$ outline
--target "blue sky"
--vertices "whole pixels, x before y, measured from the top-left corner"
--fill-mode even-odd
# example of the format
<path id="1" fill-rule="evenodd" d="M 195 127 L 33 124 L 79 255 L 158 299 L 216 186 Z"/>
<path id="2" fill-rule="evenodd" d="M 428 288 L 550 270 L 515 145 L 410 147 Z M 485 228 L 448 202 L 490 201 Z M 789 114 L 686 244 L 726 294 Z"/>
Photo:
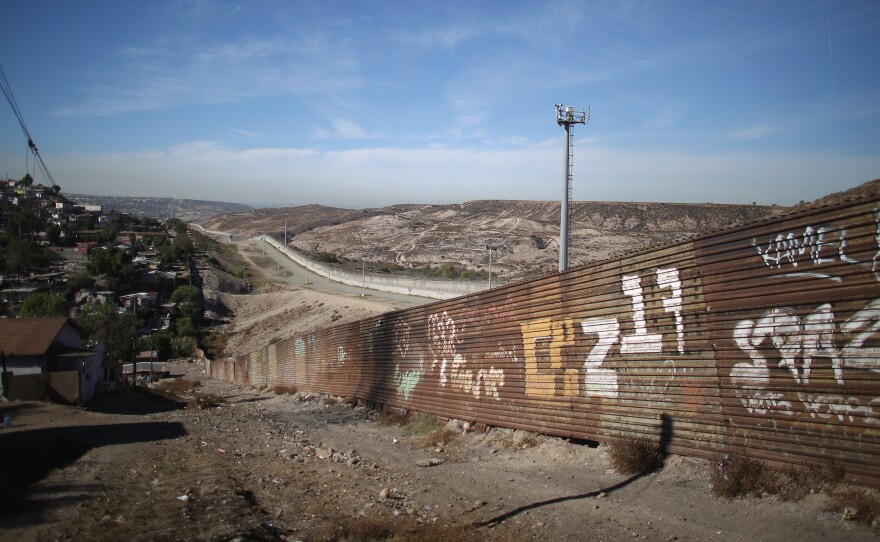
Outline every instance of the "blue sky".
<path id="1" fill-rule="evenodd" d="M 55 179 L 64 192 L 208 199 L 274 206 L 314 203 L 360 208 L 395 203 L 446 203 L 480 199 L 559 199 L 562 193 L 563 130 L 555 123 L 554 102 L 592 110 L 590 125 L 574 127 L 574 199 L 589 200 L 792 204 L 851 187 L 880 176 L 880 1 L 866 0 L 521 2 L 217 1 L 7 1 L 0 3 L 0 60 L 31 133 Z M 9 106 L 0 102 L 0 174 L 18 178 L 25 174 L 25 141 Z"/>

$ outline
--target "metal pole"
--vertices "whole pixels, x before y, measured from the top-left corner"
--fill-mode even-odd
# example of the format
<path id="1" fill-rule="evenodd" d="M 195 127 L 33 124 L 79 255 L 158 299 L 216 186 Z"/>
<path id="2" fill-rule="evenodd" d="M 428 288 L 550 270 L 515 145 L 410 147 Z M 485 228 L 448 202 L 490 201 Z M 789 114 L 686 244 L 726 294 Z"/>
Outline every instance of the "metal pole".
<path id="1" fill-rule="evenodd" d="M 488 286 L 490 290 L 492 287 L 492 247 L 487 246 L 487 248 L 489 252 L 489 282 Z"/>
<path id="2" fill-rule="evenodd" d="M 559 272 L 563 272 L 568 268 L 569 222 L 569 213 L 568 209 L 569 199 L 569 183 L 570 151 L 569 147 L 570 133 L 570 123 L 564 122 L 564 147 L 563 188 L 563 195 L 561 207 L 560 226 L 560 241 Z"/>

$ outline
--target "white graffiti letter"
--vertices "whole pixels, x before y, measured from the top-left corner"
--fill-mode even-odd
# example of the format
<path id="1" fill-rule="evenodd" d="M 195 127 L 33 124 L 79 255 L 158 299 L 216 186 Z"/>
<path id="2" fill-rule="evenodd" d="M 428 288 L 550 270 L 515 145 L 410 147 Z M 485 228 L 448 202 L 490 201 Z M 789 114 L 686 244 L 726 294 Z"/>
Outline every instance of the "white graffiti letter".
<path id="1" fill-rule="evenodd" d="M 634 334 L 621 337 L 621 354 L 658 353 L 662 351 L 662 337 L 658 334 L 649 334 L 646 329 L 644 300 L 639 275 L 623 275 L 622 280 L 623 293 L 631 298 L 632 310 L 632 317 L 634 325 Z"/>
<path id="2" fill-rule="evenodd" d="M 803 383 L 808 385 L 811 367 L 813 359 L 820 357 L 826 357 L 830 359 L 836 381 L 840 384 L 844 383 L 841 353 L 836 347 L 834 341 L 835 326 L 830 304 L 823 304 L 812 313 L 804 318 L 803 355 Z"/>
<path id="3" fill-rule="evenodd" d="M 672 297 L 663 299 L 664 310 L 675 315 L 677 344 L 679 353 L 684 353 L 684 327 L 682 313 L 682 287 L 679 275 L 678 270 L 673 267 L 668 269 L 657 269 L 656 273 L 659 288 L 670 288 Z"/>
<path id="4" fill-rule="evenodd" d="M 606 319 L 597 318 L 584 320 L 581 324 L 585 335 L 598 335 L 598 341 L 588 354 L 584 364 L 585 370 L 585 388 L 587 396 L 618 398 L 618 384 L 616 372 L 612 369 L 600 368 L 611 347 L 616 343 L 619 337 L 619 325 L 616 319 L 612 318 Z"/>
<path id="5" fill-rule="evenodd" d="M 880 329 L 880 300 L 874 300 L 865 308 L 855 314 L 842 324 L 841 330 L 846 333 L 856 333 L 855 337 L 842 349 L 846 367 L 866 369 L 876 372 L 880 372 L 880 348 L 876 347 L 864 348 L 865 342 Z"/>

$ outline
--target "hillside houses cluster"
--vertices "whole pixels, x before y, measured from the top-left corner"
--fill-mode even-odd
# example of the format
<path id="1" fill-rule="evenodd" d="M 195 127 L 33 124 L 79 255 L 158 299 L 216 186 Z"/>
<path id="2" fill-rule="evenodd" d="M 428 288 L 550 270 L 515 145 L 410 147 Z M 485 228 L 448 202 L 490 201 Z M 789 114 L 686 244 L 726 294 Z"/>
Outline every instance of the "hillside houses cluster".
<path id="1" fill-rule="evenodd" d="M 110 385 L 119 380 L 120 363 L 131 363 L 131 359 L 105 359 L 103 346 L 96 342 L 80 341 L 81 329 L 74 318 L 89 304 L 110 304 L 118 314 L 132 313 L 139 326 L 133 339 L 150 338 L 171 327 L 175 306 L 170 300 L 174 288 L 189 281 L 189 265 L 170 263 L 154 247 L 173 244 L 175 233 L 166 231 L 154 220 L 138 220 L 121 213 L 105 212 L 101 205 L 79 205 L 62 196 L 56 188 L 7 179 L 0 181 L 0 234 L 6 235 L 6 242 L 0 245 L 0 360 L 4 361 L 0 375 L 0 398 L 14 392 L 19 399 L 44 399 L 86 403 L 101 385 Z M 70 312 L 65 317 L 16 318 L 27 299 L 40 292 L 61 293 L 67 300 Z M 6 264 L 11 245 L 18 240 L 33 241 L 43 246 L 34 248 L 50 258 L 48 265 L 31 266 L 28 271 L 14 272 Z M 115 267 L 121 252 L 125 280 L 115 280 L 88 265 L 103 250 L 112 251 Z M 16 219 L 21 223 L 23 217 L 30 221 L 26 230 L 16 229 Z M 152 361 L 157 352 L 136 355 Z M 130 231 L 123 231 L 127 224 L 138 226 Z M 157 236 L 163 237 L 160 243 L 154 243 Z M 52 235 L 39 229 L 54 230 Z"/>

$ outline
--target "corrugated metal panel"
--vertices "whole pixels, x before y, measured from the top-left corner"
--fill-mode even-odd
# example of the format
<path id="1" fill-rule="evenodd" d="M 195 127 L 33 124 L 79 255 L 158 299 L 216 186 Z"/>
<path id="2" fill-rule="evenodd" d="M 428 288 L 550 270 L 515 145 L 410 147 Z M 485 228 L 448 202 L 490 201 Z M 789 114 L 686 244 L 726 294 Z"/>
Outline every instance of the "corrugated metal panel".
<path id="1" fill-rule="evenodd" d="M 673 453 L 711 457 L 732 451 L 779 463 L 821 464 L 832 459 L 861 482 L 880 486 L 878 424 L 873 406 L 880 403 L 880 353 L 874 333 L 880 328 L 880 233 L 876 201 L 863 201 L 816 209 L 581 268 L 456 299 L 387 314 L 274 344 L 237 361 L 248 366 L 250 384 L 292 384 L 304 391 L 354 397 L 384 405 L 486 424 L 603 441 L 624 435 L 667 436 Z"/>
<path id="2" fill-rule="evenodd" d="M 703 286 L 711 300 L 710 329 L 719 369 L 719 384 L 730 449 L 780 463 L 820 464 L 831 460 L 844 463 L 849 474 L 877 485 L 880 444 L 880 419 L 872 407 L 880 401 L 880 354 L 875 333 L 880 326 L 880 252 L 877 201 L 813 210 L 785 220 L 738 230 L 701 241 L 696 250 L 704 269 Z"/>

